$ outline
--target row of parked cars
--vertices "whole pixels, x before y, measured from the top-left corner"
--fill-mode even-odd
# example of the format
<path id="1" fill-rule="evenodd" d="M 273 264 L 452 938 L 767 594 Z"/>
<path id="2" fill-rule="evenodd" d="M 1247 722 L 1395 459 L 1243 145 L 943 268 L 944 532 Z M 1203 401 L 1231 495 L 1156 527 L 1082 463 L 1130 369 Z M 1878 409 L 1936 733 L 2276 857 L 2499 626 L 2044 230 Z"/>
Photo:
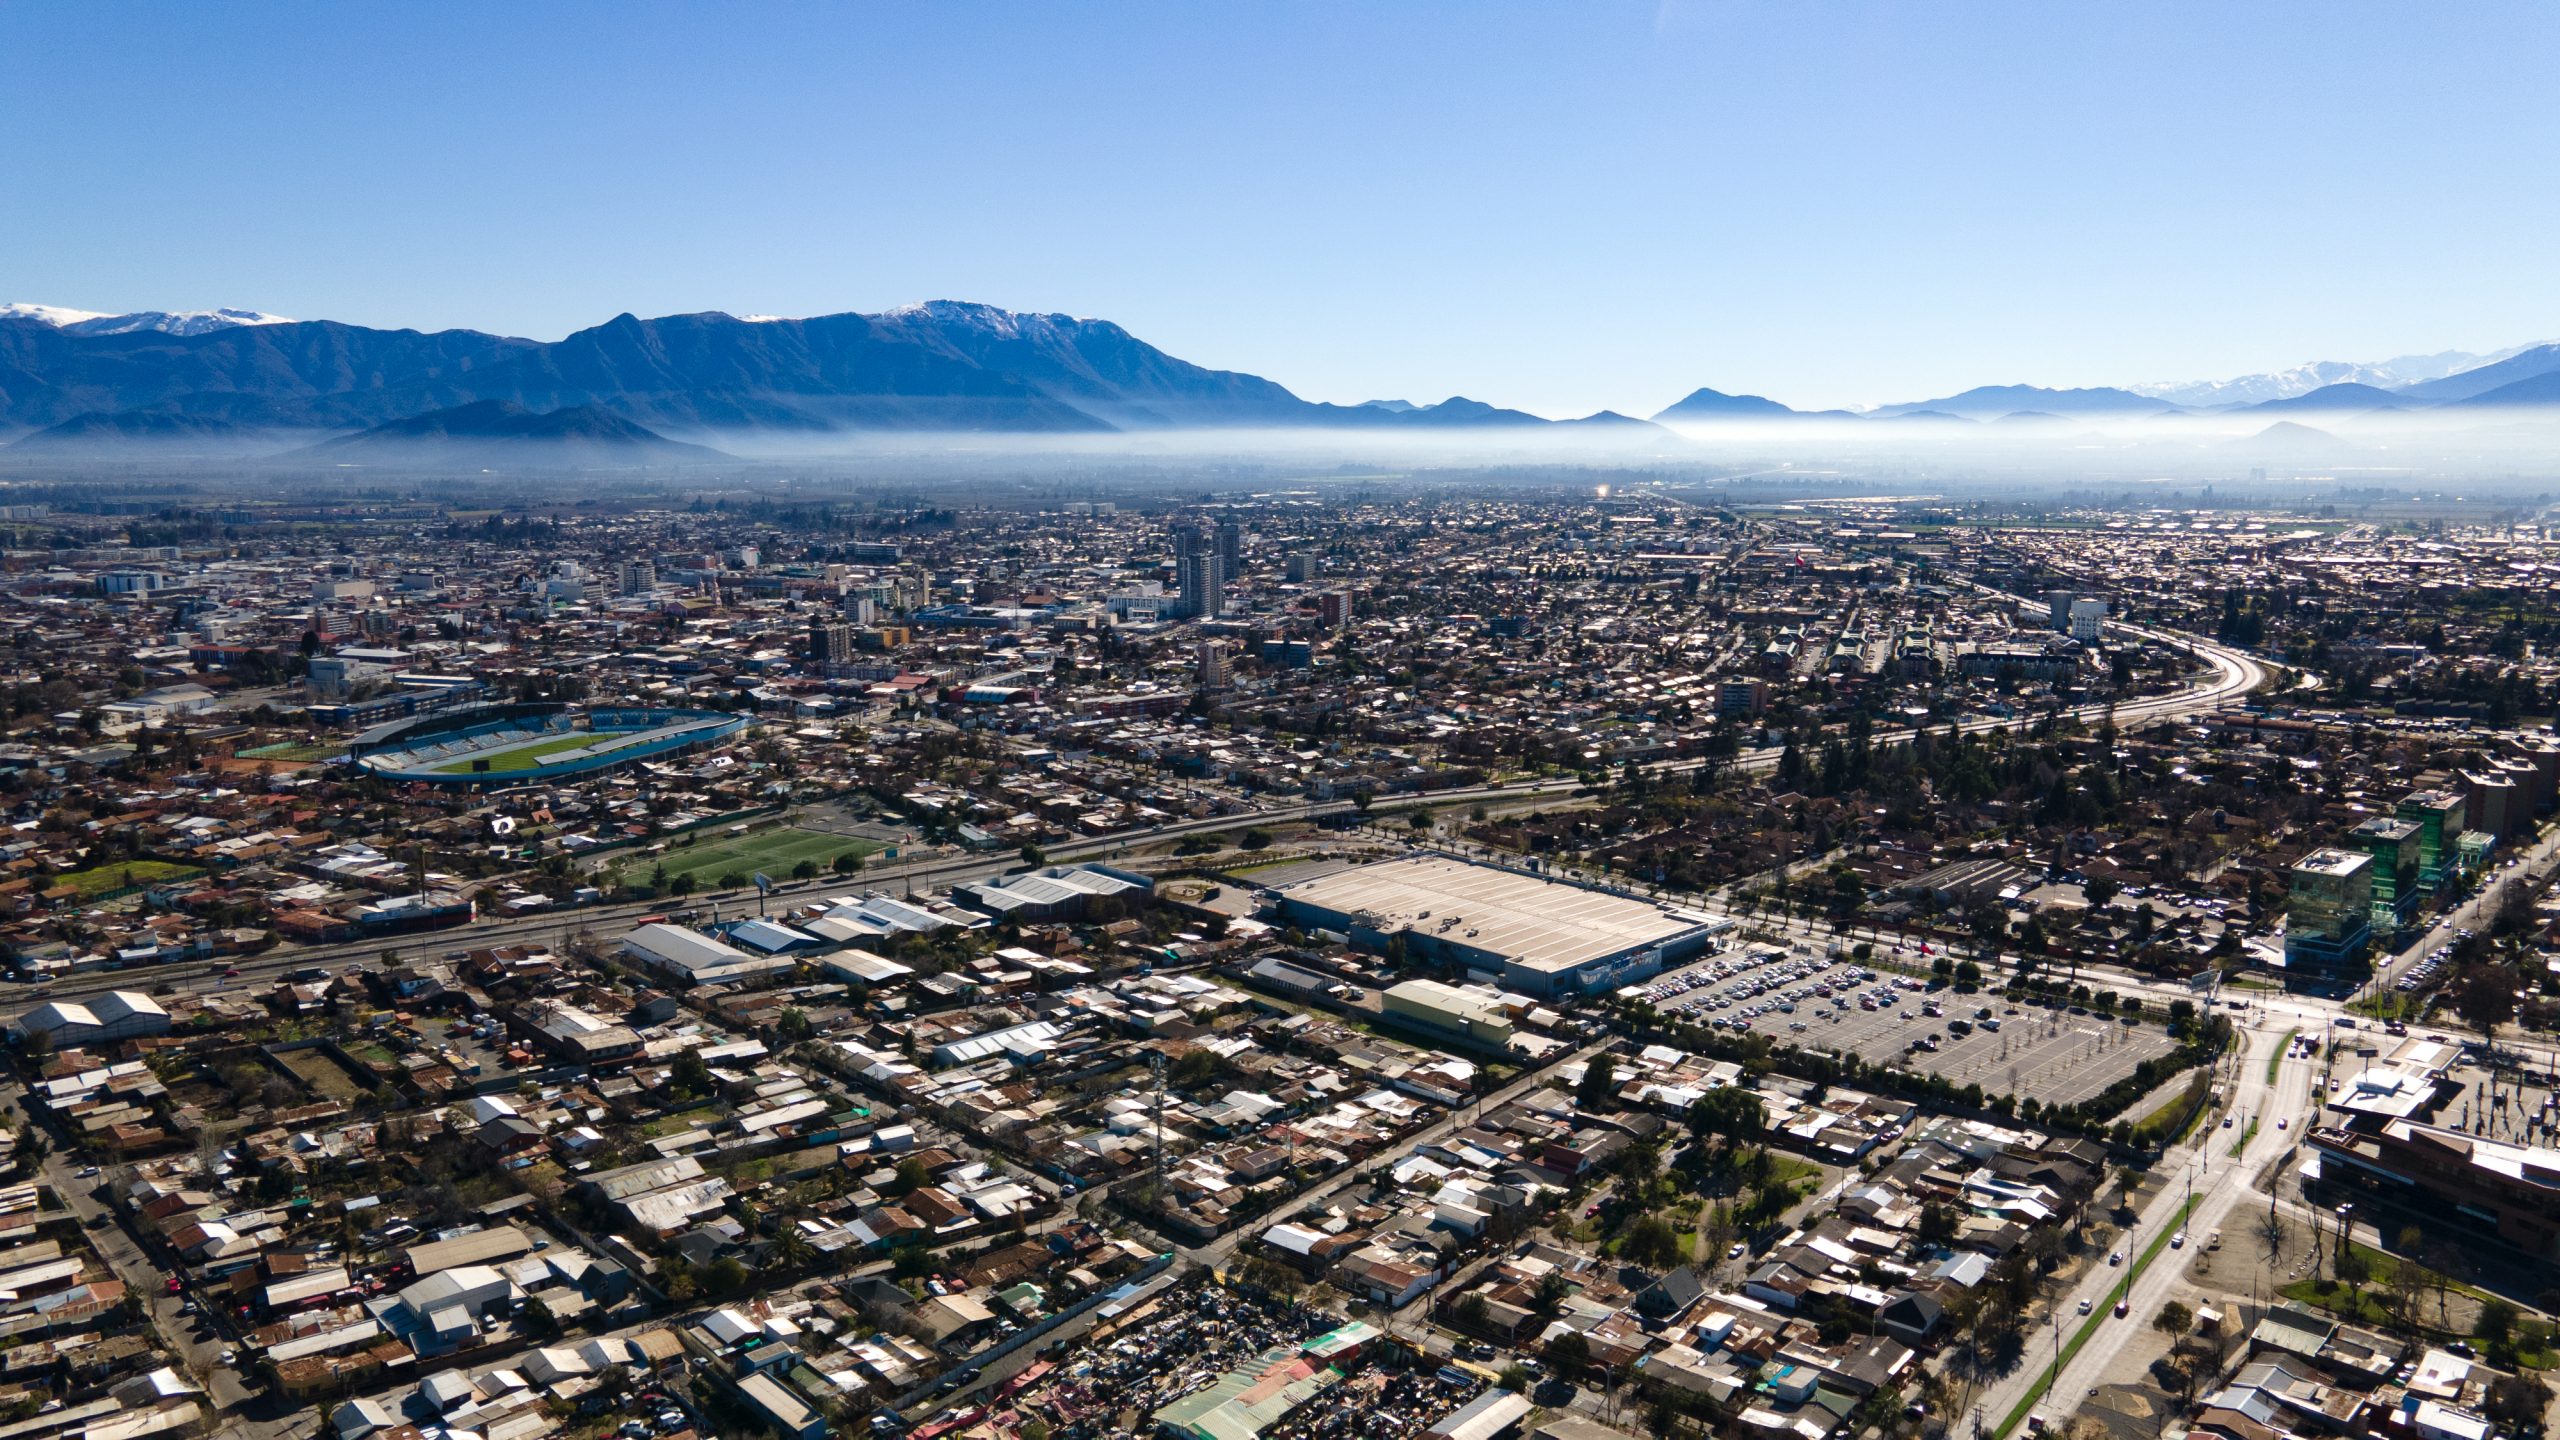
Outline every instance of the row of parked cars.
<path id="1" fill-rule="evenodd" d="M 2395 984 L 2395 988 L 2403 993 L 2413 992 L 2433 982 L 2441 971 L 2450 964 L 2454 947 L 2448 945 L 2436 947 Z"/>

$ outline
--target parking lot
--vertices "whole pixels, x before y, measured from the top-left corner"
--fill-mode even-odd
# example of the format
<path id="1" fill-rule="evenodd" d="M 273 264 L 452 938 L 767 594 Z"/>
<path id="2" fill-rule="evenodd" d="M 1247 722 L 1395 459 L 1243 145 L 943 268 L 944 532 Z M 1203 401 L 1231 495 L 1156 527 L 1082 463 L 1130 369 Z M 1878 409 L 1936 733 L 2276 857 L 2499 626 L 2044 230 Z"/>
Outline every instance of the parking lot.
<path id="1" fill-rule="evenodd" d="M 1955 1085 L 1980 1084 L 1987 1093 L 2034 1094 L 2046 1105 L 2079 1103 L 2104 1091 L 2145 1061 L 2176 1048 L 2163 1030 L 2062 1008 L 2010 1003 L 1993 994 L 1969 994 L 1799 948 L 1749 945 L 1663 975 L 1636 989 L 1660 1010 L 1732 1032 L 1753 1031 L 1784 1043 L 1859 1054 L 1863 1059 L 1943 1076 Z"/>

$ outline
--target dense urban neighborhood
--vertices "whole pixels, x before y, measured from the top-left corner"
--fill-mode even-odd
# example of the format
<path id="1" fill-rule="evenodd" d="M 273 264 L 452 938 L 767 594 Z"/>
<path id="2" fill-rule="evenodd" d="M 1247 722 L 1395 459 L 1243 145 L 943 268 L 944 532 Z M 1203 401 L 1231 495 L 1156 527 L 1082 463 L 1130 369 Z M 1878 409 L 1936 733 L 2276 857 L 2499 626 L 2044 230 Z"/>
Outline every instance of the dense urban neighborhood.
<path id="1" fill-rule="evenodd" d="M 0 1115 L 0 1440 L 814 1440 L 829 1433 L 940 1440 L 1705 1440 L 2543 1440 L 2560 1339 L 2560 517 L 2215 503 L 2023 506 L 1698 484 L 1048 486 L 928 499 L 887 488 L 816 500 L 783 486 L 509 494 L 503 485 L 175 492 L 100 477 L 0 494 L 0 952 L 9 1074 Z"/>

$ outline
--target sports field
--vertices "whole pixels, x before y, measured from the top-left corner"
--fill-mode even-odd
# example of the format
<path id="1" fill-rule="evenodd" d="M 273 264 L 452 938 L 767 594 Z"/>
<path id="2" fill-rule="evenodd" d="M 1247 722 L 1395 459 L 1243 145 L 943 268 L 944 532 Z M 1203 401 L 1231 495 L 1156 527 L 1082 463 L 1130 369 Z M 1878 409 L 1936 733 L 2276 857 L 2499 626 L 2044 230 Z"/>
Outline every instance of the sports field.
<path id="1" fill-rule="evenodd" d="M 466 756 L 435 768 L 434 773 L 459 775 L 473 773 L 476 764 L 484 760 L 490 772 L 507 773 L 528 767 L 542 756 L 578 749 L 613 739 L 611 732 L 600 734 L 587 731 L 577 731 L 568 734 L 553 736 L 504 749 Z"/>
<path id="2" fill-rule="evenodd" d="M 804 860 L 814 862 L 822 872 L 828 871 L 837 856 L 849 852 L 867 856 L 881 848 L 876 842 L 784 826 L 740 836 L 706 837 L 690 847 L 673 843 L 666 851 L 631 867 L 642 875 L 662 864 L 669 879 L 690 873 L 701 886 L 715 886 L 721 876 L 733 873 L 748 877 L 760 872 L 777 881 L 789 879 L 792 868 Z"/>

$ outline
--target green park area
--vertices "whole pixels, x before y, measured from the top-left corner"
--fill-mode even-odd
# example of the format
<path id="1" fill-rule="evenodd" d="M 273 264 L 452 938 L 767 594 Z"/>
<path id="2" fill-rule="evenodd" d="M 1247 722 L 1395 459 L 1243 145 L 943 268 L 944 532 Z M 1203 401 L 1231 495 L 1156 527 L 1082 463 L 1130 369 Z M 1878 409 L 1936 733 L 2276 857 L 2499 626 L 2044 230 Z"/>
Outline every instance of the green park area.
<path id="1" fill-rule="evenodd" d="M 53 883 L 71 887 L 83 901 L 116 891 L 152 885 L 171 880 L 199 876 L 205 873 L 202 869 L 157 860 L 132 860 L 61 874 Z"/>
<path id="2" fill-rule="evenodd" d="M 875 842 L 787 826 L 778 826 L 745 834 L 703 839 L 691 845 L 673 843 L 660 855 L 636 858 L 625 872 L 626 880 L 644 881 L 662 865 L 669 883 L 689 874 L 697 887 L 716 888 L 730 874 L 745 880 L 760 872 L 777 882 L 791 877 L 795 868 L 806 861 L 823 873 L 831 871 L 839 855 L 849 854 L 866 857 L 882 848 Z"/>

